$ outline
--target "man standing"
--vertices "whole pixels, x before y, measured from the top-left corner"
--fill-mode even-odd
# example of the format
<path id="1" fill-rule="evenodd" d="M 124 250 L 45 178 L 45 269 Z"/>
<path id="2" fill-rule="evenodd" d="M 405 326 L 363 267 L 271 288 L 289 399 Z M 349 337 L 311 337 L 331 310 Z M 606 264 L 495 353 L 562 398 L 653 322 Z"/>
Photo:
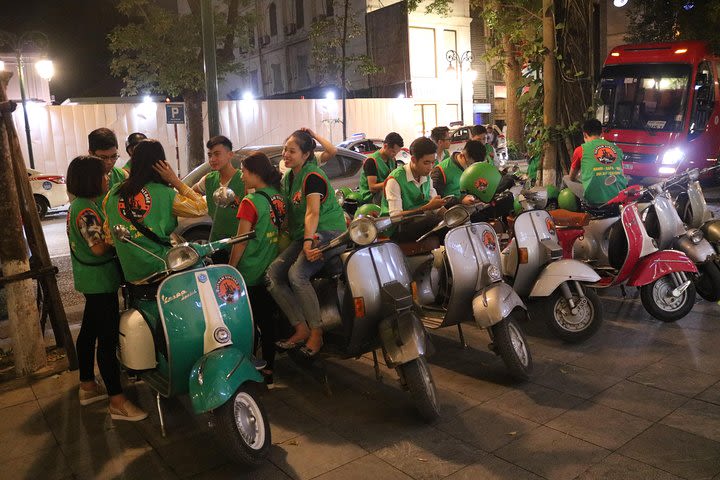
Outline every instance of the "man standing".
<path id="1" fill-rule="evenodd" d="M 449 148 L 451 144 L 449 127 L 443 126 L 439 126 L 431 129 L 431 138 L 436 145 L 436 164 L 450 158 Z"/>
<path id="2" fill-rule="evenodd" d="M 207 143 L 209 165 L 212 171 L 201 178 L 192 188 L 198 193 L 206 196 L 208 212 L 213 222 L 209 241 L 213 241 L 234 236 L 237 231 L 239 221 L 236 216 L 238 206 L 245 194 L 245 186 L 241 175 L 241 171 L 233 166 L 231 161 L 234 155 L 231 142 L 227 137 L 220 135 L 211 138 Z M 218 208 L 213 199 L 214 192 L 222 186 L 232 189 L 236 196 L 235 207 Z M 230 255 L 225 254 L 225 262 Z M 227 253 L 226 249 L 223 253 Z"/>
<path id="3" fill-rule="evenodd" d="M 125 143 L 126 151 L 129 157 L 128 161 L 126 163 L 123 167 L 123 169 L 129 172 L 131 168 L 132 155 L 134 150 L 138 143 L 148 138 L 145 134 L 138 132 L 134 132 L 129 135 Z"/>
<path id="4" fill-rule="evenodd" d="M 124 181 L 128 176 L 128 172 L 120 168 L 114 166 L 119 157 L 117 137 L 113 131 L 107 128 L 99 128 L 92 131 L 88 136 L 88 140 L 89 148 L 88 153 L 93 156 L 100 158 L 103 162 L 105 167 L 105 173 L 108 178 L 110 189 L 114 185 Z"/>
<path id="5" fill-rule="evenodd" d="M 364 162 L 359 184 L 359 190 L 362 202 L 367 203 L 373 201 L 379 203 L 382 193 L 385 180 L 388 176 L 396 167 L 395 157 L 404 145 L 402 137 L 397 132 L 391 132 L 384 139 L 383 147 L 369 156 Z"/>
<path id="6" fill-rule="evenodd" d="M 485 150 L 483 158 L 478 161 L 483 161 L 494 165 L 495 152 L 491 144 L 487 142 L 487 128 L 482 125 L 474 125 L 470 131 L 470 140 L 477 141 L 481 142 Z"/>
<path id="7" fill-rule="evenodd" d="M 582 129 L 583 133 L 584 143 L 575 149 L 571 162 L 570 181 L 577 181 L 578 173 L 581 178 L 584 199 L 588 204 L 601 205 L 613 198 L 627 186 L 627 180 L 623 174 L 622 163 L 623 155 L 621 150 L 613 143 L 600 137 L 602 133 L 602 126 L 599 120 L 593 118 L 584 122 Z"/>

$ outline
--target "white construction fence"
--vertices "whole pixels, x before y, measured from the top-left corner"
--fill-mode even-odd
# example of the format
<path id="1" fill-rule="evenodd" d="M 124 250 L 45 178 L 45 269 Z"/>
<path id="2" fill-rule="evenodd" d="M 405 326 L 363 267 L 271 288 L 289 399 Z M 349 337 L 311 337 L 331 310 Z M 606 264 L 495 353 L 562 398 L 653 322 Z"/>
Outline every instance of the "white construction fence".
<path id="1" fill-rule="evenodd" d="M 72 105 L 47 105 L 29 102 L 28 109 L 35 168 L 45 173 L 65 173 L 69 163 L 74 157 L 88 153 L 87 134 L 98 127 L 108 127 L 116 133 L 120 145 L 118 166 L 122 166 L 128 160 L 124 150 L 124 140 L 130 132 L 141 132 L 163 144 L 169 162 L 179 170 L 182 176 L 188 172 L 185 138 L 186 130 L 183 124 L 177 125 L 179 154 L 177 159 L 174 126 L 167 124 L 166 109 L 164 103 Z M 219 106 L 221 133 L 231 139 L 236 148 L 253 145 L 281 144 L 291 132 L 301 127 L 309 127 L 336 144 L 342 141 L 341 100 L 304 100 L 256 100 L 222 101 Z M 413 99 L 349 99 L 347 103 L 347 131 L 349 136 L 356 133 L 364 133 L 367 138 L 383 138 L 390 130 L 402 134 L 407 146 L 417 136 L 413 118 Z M 22 105 L 18 105 L 14 118 L 26 163 L 29 167 Z M 204 139 L 208 138 L 206 108 L 204 104 Z"/>

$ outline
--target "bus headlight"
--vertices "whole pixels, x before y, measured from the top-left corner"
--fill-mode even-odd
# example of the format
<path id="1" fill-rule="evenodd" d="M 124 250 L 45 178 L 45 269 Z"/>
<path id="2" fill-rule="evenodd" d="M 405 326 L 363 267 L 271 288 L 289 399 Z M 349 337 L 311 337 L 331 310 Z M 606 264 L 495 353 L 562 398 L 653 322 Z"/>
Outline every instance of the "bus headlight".
<path id="1" fill-rule="evenodd" d="M 681 162 L 684 158 L 684 154 L 681 149 L 677 148 L 673 148 L 666 151 L 662 158 L 662 164 L 669 165 L 675 165 Z"/>

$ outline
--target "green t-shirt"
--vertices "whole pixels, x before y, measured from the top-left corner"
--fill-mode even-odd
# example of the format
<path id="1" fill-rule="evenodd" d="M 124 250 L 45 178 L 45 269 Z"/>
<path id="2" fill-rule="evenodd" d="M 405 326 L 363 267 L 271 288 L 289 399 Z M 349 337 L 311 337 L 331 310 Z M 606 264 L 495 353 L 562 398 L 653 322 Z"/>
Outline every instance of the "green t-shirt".
<path id="1" fill-rule="evenodd" d="M 109 187 L 110 189 L 117 184 L 121 183 L 127 179 L 128 175 L 127 171 L 117 167 L 113 167 L 111 171 L 110 171 L 108 175 L 109 181 Z"/>
<path id="2" fill-rule="evenodd" d="M 602 139 L 594 139 L 582 144 L 581 177 L 586 202 L 597 205 L 603 204 L 613 198 L 627 186 L 627 181 L 623 174 L 622 163 L 623 155 L 621 150 L 612 142 Z M 611 176 L 615 176 L 615 182 L 611 185 L 606 185 L 605 180 Z"/>
<path id="3" fill-rule="evenodd" d="M 393 159 L 389 162 L 385 161 L 378 150 L 369 156 L 364 162 L 374 161 L 377 171 L 376 182 L 380 183 L 384 181 L 392 170 L 395 168 L 395 160 Z M 373 198 L 374 194 L 370 191 L 366 173 L 363 167 L 360 179 L 359 186 L 359 190 L 363 203 L 370 202 Z"/>
<path id="4" fill-rule="evenodd" d="M 486 154 L 485 152 L 485 157 L 484 161 L 491 164 L 494 164 L 494 161 L 492 157 L 493 149 L 492 145 L 491 145 L 487 143 L 485 145 Z"/>
<path id="5" fill-rule="evenodd" d="M 113 251 L 108 252 L 101 256 L 97 256 L 92 253 L 90 244 L 94 245 L 104 240 L 103 225 L 105 219 L 97 199 L 75 198 L 70 205 L 67 217 L 67 231 L 71 252 L 72 265 L 75 289 L 80 292 L 90 294 L 116 292 L 120 285 L 120 273 L 114 259 L 115 255 Z"/>
<path id="6" fill-rule="evenodd" d="M 113 241 L 126 279 L 131 282 L 137 282 L 159 271 L 165 270 L 164 260 L 170 247 L 158 243 L 148 238 L 136 229 L 129 219 L 129 215 L 133 215 L 137 222 L 143 224 L 161 239 L 169 244 L 171 234 L 177 227 L 177 218 L 173 215 L 172 210 L 176 192 L 173 188 L 160 183 L 150 182 L 143 187 L 140 192 L 130 199 L 132 205 L 126 206 L 124 201 L 119 198 L 119 185 L 114 186 L 109 192 L 106 198 L 105 211 L 110 228 L 116 225 L 123 225 L 129 229 L 131 240 L 161 259 L 150 255 L 141 249 L 128 243 L 122 243 L 113 235 Z"/>
<path id="7" fill-rule="evenodd" d="M 420 187 L 407 180 L 407 174 L 404 166 L 400 166 L 391 172 L 389 176 L 395 179 L 398 183 L 401 189 L 402 205 L 403 211 L 412 210 L 419 208 L 428 203 L 430 198 L 431 181 L 429 177 Z M 386 197 L 383 195 L 381 207 L 381 216 L 385 216 L 389 215 L 389 205 Z"/>
<path id="8" fill-rule="evenodd" d="M 272 187 L 266 187 L 249 194 L 241 202 L 250 202 L 257 213 L 257 220 L 254 226 L 255 237 L 248 242 L 237 268 L 241 273 L 248 286 L 260 285 L 264 283 L 264 276 L 268 267 L 277 256 L 279 252 L 278 243 L 278 225 L 282 225 L 283 218 L 276 219 L 274 211 L 270 204 L 271 200 L 280 217 L 284 216 L 286 212 L 286 200 L 278 190 Z M 269 199 L 265 197 L 262 193 L 266 194 Z"/>
<path id="9" fill-rule="evenodd" d="M 452 196 L 456 198 L 460 198 L 460 178 L 464 170 L 464 168 L 451 158 L 444 160 L 435 168 L 439 170 L 444 180 L 444 189 L 442 193 L 443 196 Z"/>
<path id="10" fill-rule="evenodd" d="M 220 179 L 220 172 L 216 171 L 208 173 L 205 177 L 205 191 L 208 213 L 213 222 L 210 241 L 214 241 L 225 238 L 231 237 L 235 235 L 238 227 L 237 210 L 240 203 L 245 194 L 245 187 L 240 170 L 237 170 L 228 183 L 227 187 L 233 190 L 236 196 L 235 204 L 224 208 L 218 208 L 215 203 L 212 197 L 214 192 L 221 186 Z"/>
<path id="11" fill-rule="evenodd" d="M 307 204 L 306 183 L 309 176 L 315 175 L 321 178 L 326 184 L 326 195 L 321 199 L 319 220 L 317 231 L 346 231 L 346 224 L 343 210 L 338 203 L 333 189 L 324 171 L 318 167 L 315 157 L 313 156 L 306 161 L 298 175 L 294 175 L 292 170 L 287 171 L 283 178 L 283 193 L 288 200 L 289 230 L 291 240 L 301 240 L 304 235 L 304 223 Z"/>

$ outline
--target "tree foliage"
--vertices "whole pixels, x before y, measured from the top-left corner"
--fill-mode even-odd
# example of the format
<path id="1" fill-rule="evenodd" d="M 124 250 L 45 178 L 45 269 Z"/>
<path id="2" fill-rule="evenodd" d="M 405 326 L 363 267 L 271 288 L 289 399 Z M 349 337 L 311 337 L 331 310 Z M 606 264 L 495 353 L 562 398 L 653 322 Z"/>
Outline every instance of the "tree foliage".
<path id="1" fill-rule="evenodd" d="M 633 0 L 629 6 L 627 14 L 629 20 L 628 33 L 624 39 L 630 43 L 657 42 L 680 40 L 708 40 L 716 52 L 720 52 L 720 2 L 716 0 L 711 0 L 688 2 L 688 0 Z"/>

